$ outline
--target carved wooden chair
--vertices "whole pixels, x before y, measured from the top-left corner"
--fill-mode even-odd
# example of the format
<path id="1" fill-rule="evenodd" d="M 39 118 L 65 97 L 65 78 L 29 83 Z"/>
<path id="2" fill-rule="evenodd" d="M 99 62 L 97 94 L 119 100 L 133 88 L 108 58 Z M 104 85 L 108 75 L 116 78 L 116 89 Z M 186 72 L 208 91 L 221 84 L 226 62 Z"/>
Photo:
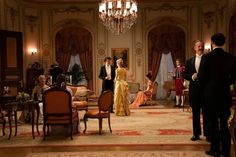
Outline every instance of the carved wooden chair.
<path id="1" fill-rule="evenodd" d="M 110 113 L 111 107 L 113 103 L 113 92 L 109 90 L 108 91 L 104 91 L 99 97 L 98 102 L 98 109 L 88 110 L 89 111 L 85 113 L 84 118 L 84 122 L 85 128 L 83 132 L 85 133 L 85 132 L 87 128 L 86 122 L 88 118 L 91 118 L 98 119 L 99 123 L 99 134 L 101 134 L 102 128 L 102 122 L 103 118 L 107 118 L 108 120 L 108 121 L 110 132 L 112 132 L 110 122 Z"/>
<path id="2" fill-rule="evenodd" d="M 5 128 L 6 122 L 4 110 L 3 112 L 1 108 L 0 109 L 0 122 L 2 125 L 2 133 L 4 137 L 5 135 Z"/>
<path id="3" fill-rule="evenodd" d="M 0 122 L 2 125 L 2 133 L 4 137 L 5 135 L 5 128 L 7 120 L 8 118 L 9 127 L 9 131 L 10 129 L 8 140 L 10 140 L 12 131 L 11 122 L 12 124 L 12 119 L 14 119 L 15 129 L 15 137 L 17 134 L 17 114 L 16 110 L 12 111 L 11 106 L 9 109 L 8 103 L 14 102 L 16 103 L 15 101 L 16 97 L 14 96 L 8 95 L 6 96 L 1 96 L 0 99 Z"/>
<path id="4" fill-rule="evenodd" d="M 78 112 L 73 108 L 72 107 L 72 98 L 70 92 L 66 90 L 59 87 L 52 87 L 44 92 L 43 95 L 43 110 L 44 122 L 43 127 L 44 141 L 46 137 L 46 131 L 45 133 L 46 126 L 53 125 L 64 125 L 69 124 L 70 128 L 70 134 L 72 140 L 73 138 L 72 136 L 73 132 L 73 126 L 76 125 L 77 129 L 77 134 L 78 132 L 78 128 L 79 124 L 78 117 Z"/>

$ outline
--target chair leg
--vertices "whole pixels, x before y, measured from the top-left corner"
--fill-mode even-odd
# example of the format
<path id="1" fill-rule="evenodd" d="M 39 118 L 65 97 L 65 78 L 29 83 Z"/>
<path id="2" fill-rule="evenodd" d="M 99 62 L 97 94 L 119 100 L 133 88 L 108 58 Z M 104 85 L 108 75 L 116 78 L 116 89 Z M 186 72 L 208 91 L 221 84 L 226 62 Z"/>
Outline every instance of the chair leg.
<path id="1" fill-rule="evenodd" d="M 45 133 L 46 129 L 45 131 L 46 127 L 46 126 L 47 125 L 43 124 L 43 140 L 47 139 L 46 138 L 46 131 Z"/>
<path id="2" fill-rule="evenodd" d="M 47 125 L 47 136 L 49 133 L 49 125 Z"/>
<path id="3" fill-rule="evenodd" d="M 38 103 L 36 106 L 36 111 L 37 115 L 36 120 L 36 127 L 38 135 L 40 135 L 39 128 L 38 130 L 39 122 L 39 111 L 40 109 Z"/>
<path id="4" fill-rule="evenodd" d="M 102 128 L 102 118 L 99 118 L 99 133 L 101 136 Z"/>
<path id="5" fill-rule="evenodd" d="M 11 113 L 8 112 L 8 113 L 9 127 L 10 131 L 9 135 L 8 140 L 10 140 L 12 132 L 12 128 L 11 119 Z"/>
<path id="6" fill-rule="evenodd" d="M 17 126 L 18 128 L 17 123 L 17 111 L 14 111 L 14 115 L 15 125 L 15 137 L 17 134 Z"/>
<path id="7" fill-rule="evenodd" d="M 4 117 L 3 116 L 2 123 L 3 127 L 2 128 L 3 136 L 5 136 L 5 129 L 6 121 Z"/>
<path id="8" fill-rule="evenodd" d="M 108 121 L 110 132 L 111 134 L 112 132 L 112 131 L 110 123 L 110 117 L 108 117 Z"/>
<path id="9" fill-rule="evenodd" d="M 84 128 L 85 126 L 83 133 L 85 133 L 87 129 L 87 123 L 86 125 L 87 117 L 85 115 L 83 119 L 84 121 Z"/>
<path id="10" fill-rule="evenodd" d="M 73 140 L 73 125 L 72 121 L 70 125 L 71 127 L 71 140 Z"/>
<path id="11" fill-rule="evenodd" d="M 79 133 L 80 131 L 80 123 L 78 115 L 77 116 L 76 128 L 76 132 Z"/>

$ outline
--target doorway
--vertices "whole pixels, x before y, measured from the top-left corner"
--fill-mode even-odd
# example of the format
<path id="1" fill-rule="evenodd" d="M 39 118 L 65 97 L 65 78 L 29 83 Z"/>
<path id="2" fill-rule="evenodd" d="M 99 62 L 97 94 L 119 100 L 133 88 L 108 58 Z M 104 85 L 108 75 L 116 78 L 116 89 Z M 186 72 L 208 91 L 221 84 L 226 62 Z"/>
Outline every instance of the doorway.
<path id="1" fill-rule="evenodd" d="M 0 30 L 0 77 L 1 81 L 0 79 L 1 92 L 3 88 L 8 88 L 9 92 L 8 94 L 15 96 L 19 91 L 24 90 L 23 87 L 23 41 L 22 32 L 17 32 L 2 30 Z"/>

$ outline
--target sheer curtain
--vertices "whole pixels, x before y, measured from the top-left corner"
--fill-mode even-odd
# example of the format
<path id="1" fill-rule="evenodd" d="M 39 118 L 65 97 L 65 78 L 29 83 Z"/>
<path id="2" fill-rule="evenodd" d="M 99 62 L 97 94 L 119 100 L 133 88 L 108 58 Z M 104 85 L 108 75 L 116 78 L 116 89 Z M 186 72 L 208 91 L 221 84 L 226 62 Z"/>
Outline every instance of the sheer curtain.
<path id="1" fill-rule="evenodd" d="M 67 72 L 71 71 L 73 66 L 75 65 L 73 64 L 78 64 L 82 69 L 82 67 L 79 54 L 78 54 L 74 55 L 75 56 L 71 55 L 70 60 L 70 61 Z M 86 79 L 84 77 L 83 80 L 78 83 L 78 85 L 86 85 L 87 87 L 87 83 L 88 83 Z"/>
<path id="2" fill-rule="evenodd" d="M 155 81 L 158 83 L 157 98 L 157 99 L 161 99 L 165 98 L 166 93 L 164 89 L 163 90 L 164 81 L 171 81 L 172 79 L 173 74 L 174 66 L 171 54 L 171 52 L 167 53 L 162 53 L 161 61 L 160 63 L 160 67 L 157 74 Z M 172 95 L 174 94 L 172 94 L 171 97 L 173 97 Z"/>

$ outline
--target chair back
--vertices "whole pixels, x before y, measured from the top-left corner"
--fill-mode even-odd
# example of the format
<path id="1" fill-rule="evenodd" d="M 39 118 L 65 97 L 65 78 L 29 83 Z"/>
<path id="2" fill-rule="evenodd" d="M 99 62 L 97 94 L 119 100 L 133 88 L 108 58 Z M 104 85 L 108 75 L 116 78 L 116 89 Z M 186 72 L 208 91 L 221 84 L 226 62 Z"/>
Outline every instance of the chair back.
<path id="1" fill-rule="evenodd" d="M 99 110 L 105 112 L 110 111 L 111 107 L 113 103 L 113 92 L 109 90 L 105 91 L 100 95 L 100 96 L 98 100 L 98 104 Z"/>
<path id="2" fill-rule="evenodd" d="M 152 96 L 152 100 L 156 100 L 156 96 L 158 87 L 158 84 L 155 80 L 153 87 Z"/>
<path id="3" fill-rule="evenodd" d="M 65 89 L 63 89 L 59 87 L 53 87 L 47 90 L 43 93 L 43 113 L 47 114 L 48 115 L 52 115 L 71 114 L 72 112 L 72 97 L 70 93 L 70 92 Z"/>

